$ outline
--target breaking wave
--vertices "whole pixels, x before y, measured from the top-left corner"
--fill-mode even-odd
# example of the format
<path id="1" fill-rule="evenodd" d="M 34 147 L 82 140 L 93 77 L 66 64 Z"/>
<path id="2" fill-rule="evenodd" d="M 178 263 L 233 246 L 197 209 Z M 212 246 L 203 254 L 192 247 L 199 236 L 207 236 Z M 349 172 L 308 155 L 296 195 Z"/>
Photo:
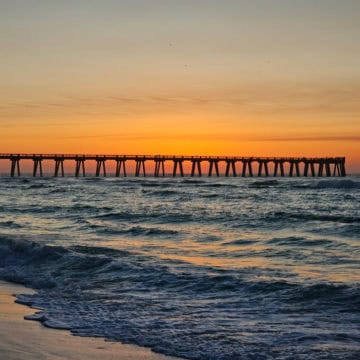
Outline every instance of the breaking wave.
<path id="1" fill-rule="evenodd" d="M 6 280 L 24 284 L 39 290 L 35 295 L 19 295 L 17 301 L 42 310 L 27 318 L 42 322 L 45 326 L 71 330 L 74 334 L 82 336 L 99 336 L 150 347 L 156 351 L 192 359 L 225 359 L 246 357 L 269 351 L 269 347 L 280 340 L 284 343 L 293 343 L 294 335 L 308 337 L 305 346 L 310 358 L 316 358 L 318 352 L 309 350 L 308 344 L 336 340 L 340 333 L 346 337 L 348 342 L 360 340 L 359 332 L 354 330 L 349 334 L 347 330 L 353 324 L 354 314 L 360 311 L 360 290 L 358 286 L 317 283 L 311 285 L 282 280 L 269 280 L 253 279 L 230 270 L 209 272 L 205 269 L 183 264 L 178 272 L 171 262 L 160 263 L 154 258 L 133 253 L 98 247 L 79 246 L 67 249 L 59 246 L 48 246 L 22 240 L 13 240 L 2 237 L 0 241 L 0 277 Z M 301 327 L 302 309 L 307 309 L 307 316 L 312 316 L 314 320 L 311 330 Z M 300 357 L 304 349 L 300 340 L 292 351 L 294 358 Z M 341 316 L 342 320 L 335 329 L 330 326 L 333 316 Z M 281 327 L 274 333 L 273 328 L 277 322 L 287 322 L 287 328 Z M 321 330 L 325 325 L 332 329 L 325 334 Z M 329 314 L 328 321 L 324 314 Z M 276 353 L 276 346 L 271 351 Z"/>

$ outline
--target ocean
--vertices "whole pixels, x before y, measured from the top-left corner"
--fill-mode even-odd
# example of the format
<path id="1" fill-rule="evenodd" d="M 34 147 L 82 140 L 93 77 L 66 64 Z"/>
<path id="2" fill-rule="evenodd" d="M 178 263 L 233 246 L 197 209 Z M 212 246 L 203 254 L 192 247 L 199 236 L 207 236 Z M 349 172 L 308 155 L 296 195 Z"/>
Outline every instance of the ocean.
<path id="1" fill-rule="evenodd" d="M 346 178 L 141 178 L 30 178 L 0 177 L 0 278 L 36 289 L 36 294 L 19 295 L 17 301 L 39 310 L 28 319 L 41 321 L 45 326 L 70 330 L 74 335 L 98 337 L 149 347 L 160 353 L 196 360 L 250 359 L 360 359 L 360 243 L 360 176 L 350 176 Z"/>

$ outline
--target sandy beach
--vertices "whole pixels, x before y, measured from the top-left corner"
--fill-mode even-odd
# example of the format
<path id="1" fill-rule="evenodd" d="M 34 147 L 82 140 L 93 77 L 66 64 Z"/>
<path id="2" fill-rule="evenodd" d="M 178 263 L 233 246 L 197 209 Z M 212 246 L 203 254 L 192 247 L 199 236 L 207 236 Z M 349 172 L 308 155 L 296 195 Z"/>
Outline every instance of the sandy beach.
<path id="1" fill-rule="evenodd" d="M 107 342 L 99 338 L 86 338 L 73 336 L 70 332 L 46 328 L 37 322 L 24 320 L 24 316 L 34 312 L 32 308 L 15 303 L 14 294 L 23 293 L 30 293 L 33 291 L 23 286 L 0 281 L 0 358 L 4 360 L 51 360 L 68 359 L 66 360 L 95 359 L 110 360 L 110 359 L 133 360 L 170 360 L 175 358 L 153 353 L 151 350 L 135 346 L 111 342 Z"/>

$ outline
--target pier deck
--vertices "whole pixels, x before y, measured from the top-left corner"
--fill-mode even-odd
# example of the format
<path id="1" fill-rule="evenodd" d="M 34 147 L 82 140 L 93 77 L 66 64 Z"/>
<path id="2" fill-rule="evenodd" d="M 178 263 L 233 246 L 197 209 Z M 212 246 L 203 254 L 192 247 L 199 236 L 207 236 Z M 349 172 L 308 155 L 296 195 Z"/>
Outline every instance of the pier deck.
<path id="1" fill-rule="evenodd" d="M 204 176 L 202 164 L 207 163 L 207 176 L 282 176 L 306 176 L 324 176 L 328 177 L 335 176 L 342 177 L 346 176 L 345 157 L 252 157 L 230 156 L 190 156 L 168 155 L 105 155 L 83 154 L 27 154 L 6 153 L 0 154 L 0 160 L 10 160 L 10 176 L 21 176 L 20 161 L 25 160 L 33 161 L 32 172 L 33 176 L 43 176 L 43 161 L 54 161 L 53 176 L 65 176 L 64 163 L 70 161 L 75 162 L 74 177 L 86 176 L 86 161 L 92 161 L 96 163 L 95 176 L 107 176 L 107 162 L 115 162 L 115 177 L 127 176 L 127 162 L 134 162 L 134 176 L 145 176 L 149 175 L 157 177 L 167 175 L 165 171 L 165 163 L 172 163 L 170 175 L 174 176 L 185 176 L 184 163 L 191 164 L 189 176 Z M 146 169 L 145 163 L 153 163 L 153 169 L 150 174 Z M 222 164 L 223 171 L 219 171 Z M 256 164 L 256 172 L 254 166 Z"/>

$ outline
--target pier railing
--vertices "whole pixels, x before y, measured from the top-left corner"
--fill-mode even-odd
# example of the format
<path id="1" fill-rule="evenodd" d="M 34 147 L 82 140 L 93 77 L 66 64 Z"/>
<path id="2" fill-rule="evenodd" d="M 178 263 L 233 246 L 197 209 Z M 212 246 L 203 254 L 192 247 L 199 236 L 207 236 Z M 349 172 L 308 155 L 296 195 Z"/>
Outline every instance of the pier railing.
<path id="1" fill-rule="evenodd" d="M 54 161 L 54 176 L 65 176 L 64 161 L 75 161 L 75 169 L 74 176 L 86 176 L 86 161 L 96 161 L 95 176 L 107 176 L 106 162 L 115 162 L 115 177 L 127 176 L 127 162 L 133 162 L 135 166 L 134 176 L 147 176 L 145 162 L 151 162 L 154 166 L 151 175 L 156 177 L 165 175 L 165 162 L 172 162 L 171 175 L 175 177 L 176 175 L 184 176 L 184 162 L 190 163 L 191 167 L 190 176 L 203 176 L 203 170 L 202 163 L 207 163 L 207 176 L 214 176 L 291 176 L 328 176 L 346 176 L 345 157 L 254 157 L 232 156 L 203 156 L 159 155 L 97 154 L 38 154 L 16 153 L 0 153 L 0 159 L 10 160 L 10 176 L 21 176 L 20 160 L 30 160 L 34 163 L 32 169 L 33 176 L 43 176 L 43 161 Z M 220 171 L 219 164 L 223 164 L 224 171 Z M 257 167 L 256 172 L 254 168 L 255 163 Z"/>

